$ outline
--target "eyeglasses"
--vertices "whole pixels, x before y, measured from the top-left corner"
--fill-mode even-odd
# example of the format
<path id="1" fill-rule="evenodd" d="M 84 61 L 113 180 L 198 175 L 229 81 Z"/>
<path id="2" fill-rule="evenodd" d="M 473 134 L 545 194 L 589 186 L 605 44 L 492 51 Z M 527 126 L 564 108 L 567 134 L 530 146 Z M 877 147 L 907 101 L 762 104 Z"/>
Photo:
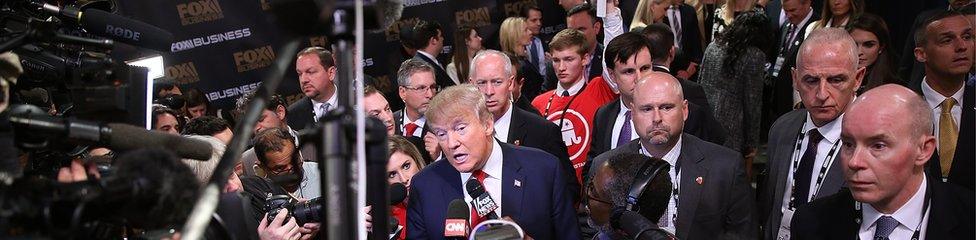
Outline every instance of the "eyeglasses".
<path id="1" fill-rule="evenodd" d="M 589 182 L 586 187 L 586 195 L 587 199 L 591 200 L 612 206 L 613 204 L 609 201 L 594 197 L 592 194 L 595 192 L 595 188 L 592 182 Z"/>
<path id="2" fill-rule="evenodd" d="M 266 168 L 269 174 L 277 176 L 278 175 L 283 175 L 287 173 L 291 173 L 292 169 L 292 164 L 286 164 L 284 165 L 276 166 L 276 167 L 269 169 Z"/>
<path id="3" fill-rule="evenodd" d="M 435 93 L 439 91 L 441 87 L 435 84 L 436 85 L 423 86 L 415 87 L 405 86 L 401 86 L 401 87 L 417 92 L 428 92 L 426 91 L 431 90 Z"/>

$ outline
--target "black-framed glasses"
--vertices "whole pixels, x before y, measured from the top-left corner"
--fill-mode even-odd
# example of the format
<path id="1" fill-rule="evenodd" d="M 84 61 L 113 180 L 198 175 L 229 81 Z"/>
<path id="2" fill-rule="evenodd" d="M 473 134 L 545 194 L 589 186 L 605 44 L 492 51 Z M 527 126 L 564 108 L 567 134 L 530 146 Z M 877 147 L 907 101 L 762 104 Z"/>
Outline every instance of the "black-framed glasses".
<path id="1" fill-rule="evenodd" d="M 412 91 L 419 92 L 426 92 L 430 90 L 432 90 L 434 93 L 439 92 L 440 88 L 441 87 L 435 84 L 434 85 L 424 86 L 415 87 L 407 86 L 402 86 L 402 87 Z"/>
<path id="2" fill-rule="evenodd" d="M 593 196 L 592 194 L 595 193 L 595 188 L 592 182 L 592 181 L 587 184 L 586 188 L 586 192 L 585 194 L 587 198 L 587 200 L 592 200 L 609 205 L 613 206 L 613 203 L 607 200 L 601 199 Z"/>

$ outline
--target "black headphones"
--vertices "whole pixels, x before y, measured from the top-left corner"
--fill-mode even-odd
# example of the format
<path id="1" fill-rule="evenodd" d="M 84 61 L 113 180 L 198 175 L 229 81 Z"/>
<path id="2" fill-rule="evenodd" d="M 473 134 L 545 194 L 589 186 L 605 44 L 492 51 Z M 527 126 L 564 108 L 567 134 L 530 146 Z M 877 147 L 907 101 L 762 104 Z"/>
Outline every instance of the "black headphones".
<path id="1" fill-rule="evenodd" d="M 666 161 L 660 160 L 655 160 L 652 158 L 648 158 L 647 161 L 643 163 L 634 179 L 626 199 L 626 209 L 632 211 L 639 212 L 638 200 L 639 200 L 643 193 L 647 184 L 655 177 L 662 172 L 668 172 L 670 167 Z"/>

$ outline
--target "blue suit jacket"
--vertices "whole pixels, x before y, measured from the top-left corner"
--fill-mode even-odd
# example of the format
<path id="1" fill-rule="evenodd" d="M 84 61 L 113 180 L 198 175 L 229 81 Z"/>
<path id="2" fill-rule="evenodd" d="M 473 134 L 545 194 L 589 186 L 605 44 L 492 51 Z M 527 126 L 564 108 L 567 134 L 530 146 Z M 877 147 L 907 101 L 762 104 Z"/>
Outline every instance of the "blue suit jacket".
<path id="1" fill-rule="evenodd" d="M 520 225 L 527 234 L 535 239 L 580 239 L 581 235 L 569 193 L 566 188 L 565 178 L 557 158 L 552 155 L 536 149 L 515 146 L 500 142 L 503 155 L 501 217 L 508 216 Z M 411 179 L 410 198 L 407 213 L 407 239 L 443 239 L 445 217 L 449 203 L 455 199 L 463 199 L 462 185 L 459 173 L 445 158 L 431 164 Z M 521 186 L 514 185 L 517 180 Z"/>

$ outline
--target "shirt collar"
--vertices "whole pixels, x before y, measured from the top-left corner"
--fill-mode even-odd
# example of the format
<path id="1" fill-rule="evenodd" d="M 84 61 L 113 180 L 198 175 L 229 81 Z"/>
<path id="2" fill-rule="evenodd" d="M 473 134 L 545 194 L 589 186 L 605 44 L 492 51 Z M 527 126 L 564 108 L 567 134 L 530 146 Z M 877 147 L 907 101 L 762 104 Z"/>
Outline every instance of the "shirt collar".
<path id="1" fill-rule="evenodd" d="M 824 138 L 824 139 L 829 141 L 832 144 L 836 143 L 839 139 L 841 132 L 841 123 L 844 115 L 843 113 L 832 121 L 827 123 L 820 127 L 816 127 L 809 112 L 808 111 L 806 121 L 803 126 L 802 131 L 805 136 L 807 135 L 810 130 L 817 129 Z"/>
<path id="2" fill-rule="evenodd" d="M 643 141 L 639 141 L 641 145 L 640 153 L 646 156 L 653 157 L 658 157 L 668 162 L 671 166 L 675 166 L 681 151 L 682 143 L 682 136 L 679 135 L 677 142 L 668 153 L 663 156 L 652 156 L 646 148 L 643 143 Z"/>
<path id="3" fill-rule="evenodd" d="M 430 59 L 436 64 L 439 66 L 440 66 L 440 64 L 436 57 L 435 57 L 432 55 L 423 51 L 424 50 L 419 50 L 416 52 L 422 54 L 426 57 Z"/>
<path id="4" fill-rule="evenodd" d="M 557 85 L 556 91 L 553 93 L 560 97 L 562 93 L 564 91 L 569 91 L 569 94 L 572 96 L 576 95 L 582 88 L 586 81 L 585 77 L 586 73 L 584 72 L 585 73 L 581 73 L 581 79 L 579 80 L 575 83 L 568 89 L 563 88 L 562 85 L 558 84 Z"/>
<path id="5" fill-rule="evenodd" d="M 320 102 L 316 101 L 315 100 L 310 98 L 311 101 L 313 105 L 314 109 L 318 109 L 320 105 L 327 103 L 330 104 L 330 108 L 337 106 L 337 93 L 338 89 L 336 85 L 334 83 L 332 88 L 336 90 L 333 92 L 332 96 L 324 102 Z"/>
<path id="6" fill-rule="evenodd" d="M 921 88 L 923 94 L 926 101 L 932 109 L 938 108 L 947 97 L 944 96 L 931 88 L 927 81 L 927 77 L 923 77 Z M 955 99 L 957 104 L 955 105 L 960 105 L 961 101 L 960 101 L 963 97 L 965 86 L 963 86 L 954 93 L 951 97 Z"/>
<path id="7" fill-rule="evenodd" d="M 513 111 L 514 103 L 510 103 L 507 110 L 498 120 L 494 122 L 495 128 L 496 136 L 503 134 L 507 136 L 510 130 L 512 113 Z M 504 126 L 504 132 L 500 132 L 500 126 Z"/>
<path id="8" fill-rule="evenodd" d="M 620 100 L 618 100 L 620 103 L 621 110 L 620 110 L 619 114 L 624 114 L 625 112 L 630 110 L 622 100 L 621 98 Z"/>
<path id="9" fill-rule="evenodd" d="M 900 207 L 892 214 L 888 215 L 898 221 L 902 225 L 914 230 L 912 226 L 918 225 L 925 216 L 921 214 L 925 205 L 925 195 L 927 187 L 927 178 L 923 173 L 923 180 L 914 194 L 905 204 Z M 881 213 L 869 204 L 863 204 L 867 207 L 863 207 L 862 215 L 863 223 L 870 223 L 868 224 L 862 224 L 860 227 L 861 231 L 866 231 L 869 227 L 874 226 L 877 220 L 883 216 L 887 215 Z"/>
<path id="10" fill-rule="evenodd" d="M 409 123 L 413 123 L 419 125 L 417 126 L 422 126 L 425 124 L 426 120 L 425 116 L 421 116 L 420 118 L 415 120 L 411 120 L 406 112 L 404 112 L 403 115 L 404 120 L 403 123 L 404 126 Z"/>
<path id="11" fill-rule="evenodd" d="M 496 141 L 492 140 L 492 145 L 491 152 L 489 156 L 487 161 L 481 170 L 486 174 L 486 178 L 490 178 L 501 179 L 502 173 L 503 156 L 502 151 L 500 144 Z M 461 179 L 464 179 L 466 181 L 471 178 L 472 173 L 468 172 L 469 173 L 460 173 Z"/>

